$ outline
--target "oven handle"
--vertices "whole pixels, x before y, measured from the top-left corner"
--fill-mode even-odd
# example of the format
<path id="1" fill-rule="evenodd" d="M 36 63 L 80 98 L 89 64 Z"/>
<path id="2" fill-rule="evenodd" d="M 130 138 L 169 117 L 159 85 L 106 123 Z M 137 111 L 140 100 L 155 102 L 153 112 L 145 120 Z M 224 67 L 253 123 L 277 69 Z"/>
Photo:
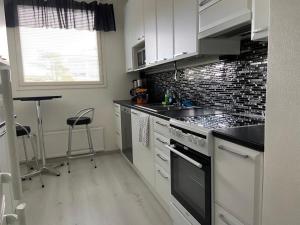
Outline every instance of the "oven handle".
<path id="1" fill-rule="evenodd" d="M 169 145 L 165 145 L 170 151 L 176 154 L 186 160 L 191 163 L 195 166 L 201 169 L 204 166 L 200 163 L 199 163 L 196 161 L 188 157 L 175 149 Z"/>

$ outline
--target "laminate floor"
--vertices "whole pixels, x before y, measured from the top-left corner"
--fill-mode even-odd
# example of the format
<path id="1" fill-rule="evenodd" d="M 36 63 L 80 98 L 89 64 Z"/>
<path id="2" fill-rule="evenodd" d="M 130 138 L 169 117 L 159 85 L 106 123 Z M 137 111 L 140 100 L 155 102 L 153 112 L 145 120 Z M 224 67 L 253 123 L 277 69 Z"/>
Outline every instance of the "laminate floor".
<path id="1" fill-rule="evenodd" d="M 27 204 L 27 215 L 28 225 L 171 225 L 171 221 L 168 215 L 138 176 L 119 153 L 107 155 L 102 155 L 97 157 L 98 168 L 94 169 L 88 158 L 72 160 L 72 171 L 69 175 L 65 166 L 61 168 L 62 177 L 44 176 L 46 188 L 42 189 L 37 177 L 30 181 L 23 182 L 24 199 Z"/>

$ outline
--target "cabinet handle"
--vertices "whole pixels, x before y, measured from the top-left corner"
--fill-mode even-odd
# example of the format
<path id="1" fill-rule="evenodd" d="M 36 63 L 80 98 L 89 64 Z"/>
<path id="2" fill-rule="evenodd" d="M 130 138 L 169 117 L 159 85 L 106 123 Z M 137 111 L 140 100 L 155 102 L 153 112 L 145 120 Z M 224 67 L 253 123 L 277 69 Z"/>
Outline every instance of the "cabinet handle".
<path id="1" fill-rule="evenodd" d="M 169 177 L 165 175 L 161 172 L 162 171 L 158 169 L 157 171 L 164 179 L 168 179 Z"/>
<path id="2" fill-rule="evenodd" d="M 116 133 L 119 137 L 120 135 L 120 134 L 117 130 Z"/>
<path id="3" fill-rule="evenodd" d="M 114 114 L 118 117 L 119 117 L 119 114 L 117 113 Z"/>
<path id="4" fill-rule="evenodd" d="M 230 224 L 226 218 L 223 214 L 219 214 L 219 218 L 227 225 L 233 225 L 231 224 Z"/>
<path id="5" fill-rule="evenodd" d="M 165 162 L 169 161 L 169 160 L 161 155 L 162 154 L 157 153 L 156 155 L 163 161 Z"/>
<path id="6" fill-rule="evenodd" d="M 189 53 L 187 52 L 181 52 L 183 53 L 175 54 L 174 57 L 178 57 Z"/>
<path id="7" fill-rule="evenodd" d="M 228 152 L 244 158 L 247 159 L 245 158 L 249 158 L 249 155 L 240 153 L 238 152 L 235 151 L 237 150 L 230 149 L 222 145 L 220 145 L 217 147 L 221 150 L 226 151 Z"/>
<path id="8" fill-rule="evenodd" d="M 158 121 L 156 121 L 156 125 L 157 124 L 164 127 L 168 127 L 169 126 Z"/>
<path id="9" fill-rule="evenodd" d="M 260 28 L 253 31 L 253 33 L 259 33 L 265 31 L 269 30 L 268 29 L 268 27 L 263 27 L 265 28 Z"/>
<path id="10" fill-rule="evenodd" d="M 135 112 L 130 112 L 133 114 L 139 116 L 139 114 Z"/>
<path id="11" fill-rule="evenodd" d="M 169 143 L 164 141 L 163 141 L 159 138 L 156 138 L 156 140 L 165 145 Z"/>
<path id="12" fill-rule="evenodd" d="M 5 135 L 7 131 L 5 129 L 4 131 L 0 133 L 0 138 L 4 136 Z"/>

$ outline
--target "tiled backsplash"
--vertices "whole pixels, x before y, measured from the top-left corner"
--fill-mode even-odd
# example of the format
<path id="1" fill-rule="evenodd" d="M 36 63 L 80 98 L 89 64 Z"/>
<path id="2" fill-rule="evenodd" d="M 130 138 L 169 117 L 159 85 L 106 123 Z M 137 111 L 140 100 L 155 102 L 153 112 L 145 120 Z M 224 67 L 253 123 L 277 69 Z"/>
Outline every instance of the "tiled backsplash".
<path id="1" fill-rule="evenodd" d="M 266 92 L 267 66 L 267 43 L 261 42 L 252 42 L 248 40 L 242 42 L 241 49 L 241 55 L 233 57 L 224 57 L 218 62 L 186 69 L 180 70 L 178 72 L 177 80 L 174 79 L 174 71 L 158 73 L 150 75 L 146 75 L 149 89 L 152 100 L 161 101 L 166 90 L 168 89 L 176 91 L 180 93 L 183 99 L 189 99 L 200 105 L 219 107 L 228 109 L 236 112 L 258 114 L 263 114 L 265 110 Z"/>

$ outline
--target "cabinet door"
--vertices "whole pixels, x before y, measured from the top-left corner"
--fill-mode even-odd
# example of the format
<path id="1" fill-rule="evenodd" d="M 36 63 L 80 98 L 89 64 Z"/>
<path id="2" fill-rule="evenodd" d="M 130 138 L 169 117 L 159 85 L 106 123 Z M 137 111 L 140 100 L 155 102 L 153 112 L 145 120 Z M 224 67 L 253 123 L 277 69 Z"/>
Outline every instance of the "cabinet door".
<path id="1" fill-rule="evenodd" d="M 270 0 L 253 0 L 252 3 L 252 10 L 253 14 L 252 21 L 252 40 L 259 40 L 266 39 L 268 36 L 269 18 L 269 14 Z"/>
<path id="2" fill-rule="evenodd" d="M 197 53 L 198 49 L 198 36 L 197 38 L 198 30 L 198 13 L 197 0 L 184 0 L 186 1 L 178 0 L 174 0 L 174 56 L 177 58 L 184 57 L 184 55 L 189 55 Z"/>
<path id="3" fill-rule="evenodd" d="M 153 136 L 153 125 L 152 120 L 153 120 L 151 116 L 149 118 L 150 122 L 149 133 L 149 146 L 145 146 L 141 143 L 139 141 L 139 119 L 144 116 L 147 116 L 147 114 L 134 110 L 132 110 L 132 132 L 133 154 L 133 163 L 148 183 L 154 187 L 154 155 L 152 146 Z"/>
<path id="4" fill-rule="evenodd" d="M 136 44 L 144 39 L 145 35 L 144 30 L 144 8 L 143 3 L 144 5 L 144 0 L 134 0 L 134 12 L 133 10 L 135 29 L 135 43 L 133 44 Z"/>
<path id="5" fill-rule="evenodd" d="M 158 61 L 169 60 L 167 59 L 172 59 L 174 54 L 174 38 L 173 31 L 173 0 L 161 0 L 157 1 L 157 33 L 158 57 Z"/>
<path id="6" fill-rule="evenodd" d="M 126 5 L 125 8 L 124 28 L 125 49 L 126 65 L 126 71 L 129 72 L 133 70 L 133 53 L 132 49 L 134 41 L 133 42 L 134 34 L 134 21 L 133 12 L 134 14 L 133 7 L 133 0 L 129 0 Z"/>
<path id="7" fill-rule="evenodd" d="M 216 203 L 232 213 L 235 217 L 240 219 L 244 224 L 260 224 L 262 184 L 262 164 L 263 160 L 262 153 L 225 141 L 216 138 L 215 143 L 215 165 L 214 163 L 215 171 L 215 176 L 214 180 L 215 184 L 215 199 Z"/>
<path id="8" fill-rule="evenodd" d="M 146 60 L 146 64 L 149 65 L 155 63 L 157 60 L 157 37 L 156 16 L 156 0 L 146 0 L 144 3 L 144 7 L 145 33 L 145 42 Z"/>
<path id="9" fill-rule="evenodd" d="M 4 6 L 4 0 L 0 0 L 0 62 L 1 60 L 1 59 L 8 60 L 8 49 L 7 42 L 6 25 L 5 19 Z"/>

